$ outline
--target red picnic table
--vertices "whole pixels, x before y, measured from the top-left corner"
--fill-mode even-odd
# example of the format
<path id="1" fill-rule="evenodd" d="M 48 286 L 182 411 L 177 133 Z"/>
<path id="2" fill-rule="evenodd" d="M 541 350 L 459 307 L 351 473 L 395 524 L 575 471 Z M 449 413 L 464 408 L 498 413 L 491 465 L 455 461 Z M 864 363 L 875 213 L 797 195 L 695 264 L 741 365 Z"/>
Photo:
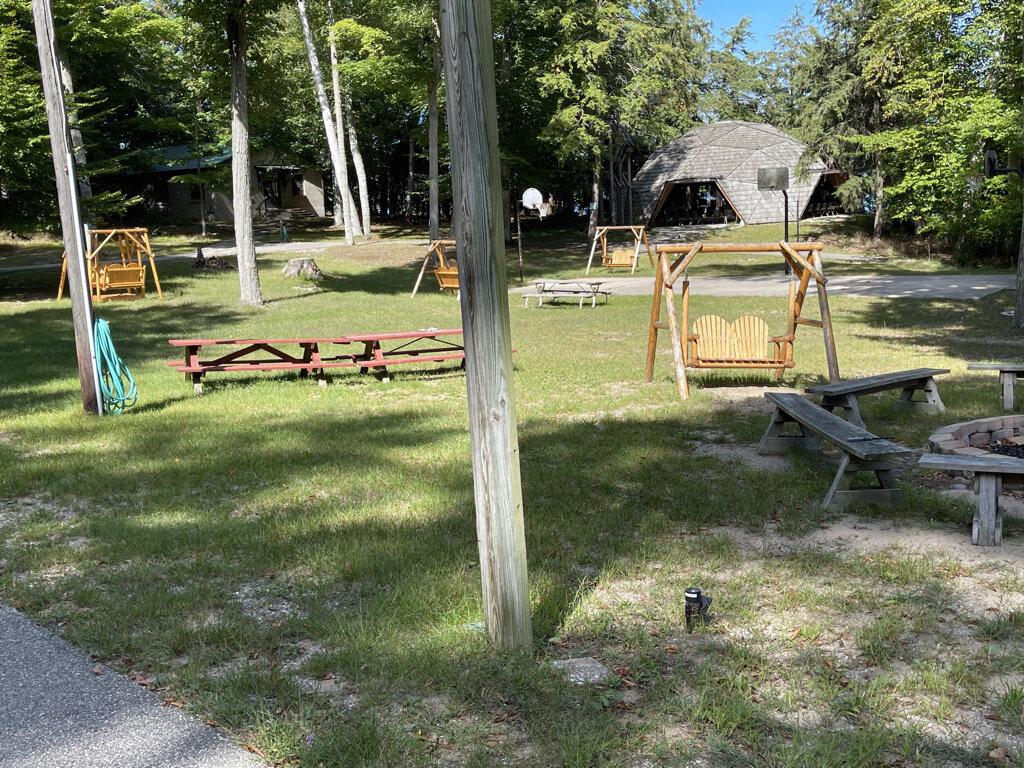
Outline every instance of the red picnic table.
<path id="1" fill-rule="evenodd" d="M 362 374 L 372 370 L 384 381 L 390 381 L 389 366 L 462 359 L 464 366 L 465 352 L 463 345 L 442 337 L 462 335 L 462 328 L 451 329 L 422 329 L 417 331 L 357 334 L 320 338 L 262 339 L 170 339 L 170 345 L 184 348 L 184 361 L 167 361 L 168 365 L 185 375 L 186 381 L 192 381 L 195 394 L 202 394 L 202 379 L 207 373 L 288 370 L 298 370 L 302 378 L 312 372 L 322 385 L 326 385 L 325 369 L 356 366 Z M 209 353 L 220 355 L 205 360 L 200 356 L 205 346 L 219 348 Z M 349 346 L 362 344 L 362 351 L 349 351 Z M 226 346 L 235 347 L 230 350 L 218 349 Z"/>

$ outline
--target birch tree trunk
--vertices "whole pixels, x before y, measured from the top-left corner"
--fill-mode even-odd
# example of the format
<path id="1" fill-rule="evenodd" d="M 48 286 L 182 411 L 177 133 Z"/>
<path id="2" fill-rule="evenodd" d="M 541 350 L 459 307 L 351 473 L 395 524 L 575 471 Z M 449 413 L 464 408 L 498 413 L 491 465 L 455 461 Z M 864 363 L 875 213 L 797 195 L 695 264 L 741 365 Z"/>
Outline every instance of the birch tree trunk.
<path id="1" fill-rule="evenodd" d="M 371 223 L 370 218 L 371 214 L 366 171 L 359 145 L 354 123 L 351 99 L 351 94 L 345 93 L 345 115 L 349 139 L 357 181 L 360 200 L 362 229 L 364 236 L 369 238 L 371 234 Z"/>
<path id="2" fill-rule="evenodd" d="M 245 10 L 243 6 L 232 9 L 228 14 L 226 27 L 230 61 L 232 164 L 232 199 L 234 230 L 240 287 L 240 300 L 243 304 L 259 306 L 263 303 L 256 261 L 252 222 L 251 182 L 252 172 L 250 157 L 248 118 L 247 69 L 246 55 L 247 47 Z"/>
<path id="3" fill-rule="evenodd" d="M 428 123 L 429 181 L 429 236 L 431 240 L 439 240 L 439 185 L 438 136 L 439 132 L 438 87 L 441 74 L 441 53 L 436 20 L 432 20 L 435 31 L 432 41 L 432 51 L 433 67 L 430 79 L 428 83 Z"/>
<path id="4" fill-rule="evenodd" d="M 354 236 L 362 236 L 362 229 L 351 192 L 348 175 L 347 156 L 345 145 L 345 134 L 344 105 L 341 92 L 336 42 L 333 28 L 334 22 L 333 4 L 329 0 L 328 5 L 330 23 L 332 28 L 329 35 L 329 51 L 332 74 L 332 85 L 334 105 L 334 113 L 337 130 L 337 138 L 343 165 L 341 178 L 336 181 L 336 189 L 339 185 L 343 198 L 343 207 L 344 219 L 348 224 Z"/>
<path id="5" fill-rule="evenodd" d="M 592 182 L 592 204 L 588 226 L 588 242 L 592 243 L 596 235 L 599 214 L 601 162 L 600 154 L 596 153 L 593 161 Z"/>
<path id="6" fill-rule="evenodd" d="M 347 178 L 347 165 L 344 160 L 343 151 L 338 143 L 338 131 L 332 116 L 314 43 L 304 0 L 297 0 L 297 7 L 311 71 L 320 108 L 322 120 L 331 158 L 334 177 L 338 186 L 342 187 L 342 205 L 344 205 L 344 183 Z M 354 239 L 350 219 L 346 217 L 344 230 L 346 245 L 354 245 Z"/>

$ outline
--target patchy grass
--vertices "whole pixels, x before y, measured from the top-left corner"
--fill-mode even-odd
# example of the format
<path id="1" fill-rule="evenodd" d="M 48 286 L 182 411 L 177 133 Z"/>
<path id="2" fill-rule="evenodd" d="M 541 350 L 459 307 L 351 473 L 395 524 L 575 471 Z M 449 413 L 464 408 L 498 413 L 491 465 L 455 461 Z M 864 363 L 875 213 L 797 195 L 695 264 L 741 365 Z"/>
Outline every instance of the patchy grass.
<path id="1" fill-rule="evenodd" d="M 793 454 L 790 471 L 754 466 L 749 459 L 768 418 L 762 393 L 773 381 L 757 374 L 694 374 L 692 399 L 678 401 L 664 335 L 653 385 L 641 383 L 650 299 L 620 296 L 595 309 L 510 307 L 535 644 L 529 653 L 498 653 L 478 629 L 482 619 L 464 377 L 455 367 L 400 370 L 392 383 L 340 373 L 326 390 L 291 375 L 212 376 L 201 398 L 164 364 L 176 355 L 165 340 L 185 336 L 299 336 L 460 325 L 458 302 L 429 286 L 409 300 L 420 246 L 402 243 L 318 252 L 327 279 L 314 287 L 279 274 L 288 253 L 260 258 L 265 309 L 239 307 L 235 273 L 196 274 L 186 262 L 160 266 L 166 299 L 98 306 L 140 387 L 140 405 L 124 417 L 93 418 L 81 414 L 67 302 L 40 300 L 55 288 L 50 273 L 20 273 L 0 305 L 6 340 L 0 351 L 0 597 L 113 667 L 142 674 L 153 686 L 283 765 L 666 765 L 881 766 L 984 765 L 995 746 L 1020 766 L 1024 583 L 1021 520 L 1007 520 L 1002 553 L 970 547 L 970 509 L 919 485 L 913 460 L 899 469 L 909 503 L 899 511 L 857 507 L 844 518 L 823 513 L 819 506 L 835 471 L 837 455 Z M 919 450 L 935 426 L 997 411 L 995 378 L 966 372 L 966 362 L 1013 356 L 1020 345 L 998 313 L 1012 304 L 1005 293 L 984 302 L 832 298 L 840 361 L 845 377 L 907 367 L 950 367 L 939 384 L 948 412 L 928 416 L 896 410 L 894 392 L 862 399 L 869 428 Z M 617 673 L 619 684 L 594 689 L 571 686 L 550 669 L 552 660 L 593 655 Z M 821 336 L 802 328 L 785 385 L 799 389 L 825 380 Z M 786 322 L 783 300 L 693 297 L 693 312 L 714 311 L 729 318 L 753 311 L 777 328 Z M 682 592 L 693 584 L 714 597 L 711 622 L 687 633 Z M 527 262 L 537 271 L 569 255 L 553 245 Z"/>

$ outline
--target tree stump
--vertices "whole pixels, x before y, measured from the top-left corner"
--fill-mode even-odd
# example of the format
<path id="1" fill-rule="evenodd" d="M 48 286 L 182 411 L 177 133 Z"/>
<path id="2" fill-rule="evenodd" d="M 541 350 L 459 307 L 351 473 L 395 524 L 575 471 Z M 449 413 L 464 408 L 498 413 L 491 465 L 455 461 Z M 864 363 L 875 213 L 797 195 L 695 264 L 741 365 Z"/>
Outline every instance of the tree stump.
<path id="1" fill-rule="evenodd" d="M 282 270 L 283 274 L 290 277 L 302 276 L 312 280 L 318 280 L 323 277 L 323 273 L 316 263 L 314 259 L 310 257 L 304 257 L 289 260 Z"/>

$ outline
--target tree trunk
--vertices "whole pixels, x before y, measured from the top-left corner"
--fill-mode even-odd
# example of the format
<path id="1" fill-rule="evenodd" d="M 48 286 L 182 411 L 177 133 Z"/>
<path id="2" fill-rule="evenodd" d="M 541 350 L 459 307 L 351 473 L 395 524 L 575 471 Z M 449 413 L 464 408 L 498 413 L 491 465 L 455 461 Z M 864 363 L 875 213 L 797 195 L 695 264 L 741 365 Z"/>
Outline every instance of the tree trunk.
<path id="1" fill-rule="evenodd" d="M 345 101 L 345 114 L 350 146 L 357 179 L 361 210 L 361 222 L 363 235 L 368 238 L 371 236 L 371 212 L 366 170 L 360 150 L 353 118 L 353 113 L 350 93 L 346 93 L 344 97 Z"/>
<path id="2" fill-rule="evenodd" d="M 1024 332 L 1024 212 L 1022 212 L 1022 221 L 1021 234 L 1017 264 L 1016 296 L 1013 322 L 1012 327 L 1017 332 Z M 1022 60 L 1024 60 L 1024 44 L 1022 44 Z"/>
<path id="3" fill-rule="evenodd" d="M 227 17 L 227 36 L 230 60 L 233 219 L 240 287 L 240 302 L 260 307 L 263 303 L 256 261 L 252 222 L 251 182 L 252 172 L 250 157 L 248 117 L 246 20 L 244 6 L 232 10 Z"/>
<path id="4" fill-rule="evenodd" d="M 334 30 L 334 16 L 333 5 L 329 0 L 328 7 L 331 30 L 329 36 L 329 51 L 332 74 L 332 85 L 334 105 L 334 113 L 337 131 L 337 139 L 343 164 L 342 171 L 342 177 L 336 181 L 336 186 L 340 185 L 343 198 L 343 205 L 344 219 L 354 236 L 362 236 L 362 228 L 352 195 L 348 175 L 348 162 L 345 144 L 345 136 L 344 103 L 342 96 L 336 44 Z"/>
<path id="5" fill-rule="evenodd" d="M 588 226 L 588 242 L 592 243 L 596 235 L 596 230 L 598 222 L 600 198 L 600 185 L 601 161 L 600 154 L 596 153 L 593 162 L 592 185 L 592 204 Z"/>
<path id="6" fill-rule="evenodd" d="M 413 206 L 415 184 L 414 165 L 415 143 L 415 138 L 410 135 L 408 149 L 408 168 L 407 187 L 406 194 L 407 198 L 406 209 L 406 217 L 410 219 L 415 216 L 415 210 Z"/>
<path id="7" fill-rule="evenodd" d="M 873 226 L 873 240 L 880 240 L 884 221 L 884 178 L 881 157 L 876 157 L 875 197 L 876 207 Z M 882 128 L 881 100 L 876 97 L 873 102 L 872 122 L 875 134 L 881 132 Z"/>
<path id="8" fill-rule="evenodd" d="M 484 612 L 490 640 L 502 648 L 527 650 L 533 645 L 516 415 L 513 385 L 508 297 L 502 236 L 502 215 L 492 31 L 489 0 L 441 0 L 441 15 L 454 209 L 452 230 L 460 249 L 459 275 L 466 356 L 467 395 L 472 455 L 473 481 Z"/>
<path id="9" fill-rule="evenodd" d="M 429 236 L 431 240 L 439 240 L 439 182 L 438 139 L 439 129 L 438 122 L 439 116 L 437 91 L 441 74 L 441 59 L 440 42 L 436 28 L 436 20 L 432 20 L 436 32 L 432 37 L 432 58 L 433 64 L 431 76 L 428 82 L 428 115 L 429 177 Z"/>
<path id="10" fill-rule="evenodd" d="M 338 132 L 331 114 L 317 54 L 315 48 L 304 0 L 297 0 L 297 6 L 308 58 L 321 114 L 322 121 L 330 153 L 336 186 L 343 188 L 341 203 L 344 207 L 344 185 L 347 178 L 347 169 L 342 151 L 338 144 Z M 345 244 L 352 245 L 354 241 L 350 219 L 345 219 Z"/>
<path id="11" fill-rule="evenodd" d="M 875 192 L 876 211 L 874 215 L 873 232 L 873 239 L 877 241 L 881 238 L 884 219 L 884 179 L 880 163 L 876 169 Z"/>

